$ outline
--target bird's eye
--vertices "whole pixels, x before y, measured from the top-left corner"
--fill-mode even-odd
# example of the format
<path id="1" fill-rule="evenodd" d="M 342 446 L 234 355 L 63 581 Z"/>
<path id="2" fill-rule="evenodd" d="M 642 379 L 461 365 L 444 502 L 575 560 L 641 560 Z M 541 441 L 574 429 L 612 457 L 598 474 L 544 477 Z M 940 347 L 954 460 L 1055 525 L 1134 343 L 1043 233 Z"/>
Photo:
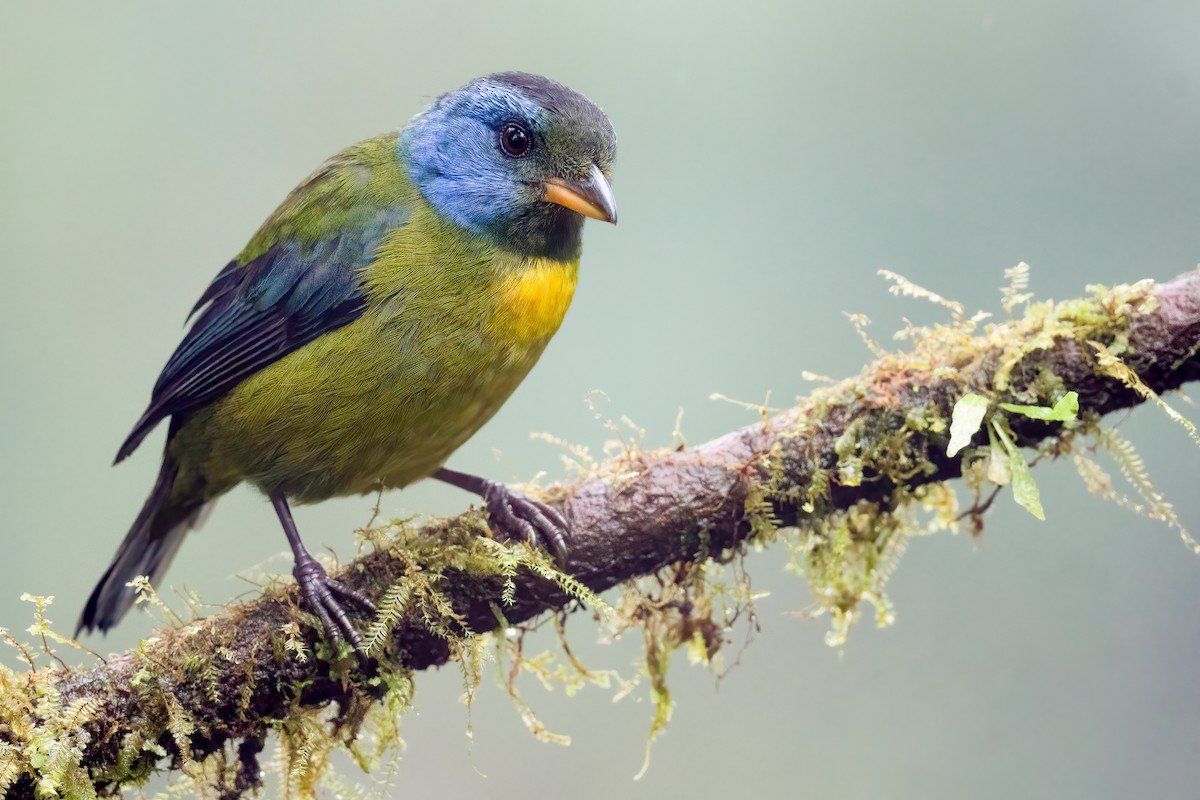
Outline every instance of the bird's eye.
<path id="1" fill-rule="evenodd" d="M 500 134 L 500 146 L 504 154 L 512 158 L 521 158 L 528 154 L 532 148 L 533 140 L 531 133 L 524 127 L 516 123 L 506 123 L 502 128 Z"/>

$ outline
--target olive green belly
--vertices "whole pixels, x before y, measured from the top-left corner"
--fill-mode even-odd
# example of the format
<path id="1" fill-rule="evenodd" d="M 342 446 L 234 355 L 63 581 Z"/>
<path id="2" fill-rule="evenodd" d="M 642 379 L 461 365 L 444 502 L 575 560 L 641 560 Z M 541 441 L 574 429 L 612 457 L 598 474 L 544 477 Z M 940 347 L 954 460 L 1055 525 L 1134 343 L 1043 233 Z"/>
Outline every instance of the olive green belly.
<path id="1" fill-rule="evenodd" d="M 214 494 L 244 479 L 269 494 L 282 494 L 297 502 L 313 502 L 335 496 L 403 486 L 430 474 L 498 410 L 540 356 L 547 340 L 499 344 L 481 328 L 452 325 L 447 333 L 432 333 L 427 326 L 405 329 L 366 316 L 315 341 L 251 377 L 180 430 L 173 447 L 184 471 L 194 470 Z"/>

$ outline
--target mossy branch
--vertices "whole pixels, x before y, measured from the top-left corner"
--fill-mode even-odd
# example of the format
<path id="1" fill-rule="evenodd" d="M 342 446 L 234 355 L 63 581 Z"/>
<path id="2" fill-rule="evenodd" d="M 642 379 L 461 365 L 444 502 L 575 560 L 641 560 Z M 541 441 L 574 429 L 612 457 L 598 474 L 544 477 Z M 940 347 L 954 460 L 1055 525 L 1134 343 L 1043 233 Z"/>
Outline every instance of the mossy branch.
<path id="1" fill-rule="evenodd" d="M 582 585 L 547 579 L 548 570 L 529 560 L 471 544 L 482 523 L 477 511 L 387 540 L 373 536 L 374 551 L 349 563 L 340 577 L 386 606 L 370 632 L 379 663 L 365 673 L 344 653 L 331 655 L 317 639 L 310 620 L 299 614 L 291 586 L 186 626 L 160 631 L 135 650 L 90 667 L 6 673 L 0 689 L 0 783 L 14 796 L 34 796 L 36 783 L 26 767 L 33 762 L 42 781 L 56 763 L 78 765 L 101 792 L 166 767 L 194 771 L 209 754 L 227 752 L 238 765 L 222 773 L 224 796 L 237 796 L 259 782 L 256 755 L 269 731 L 289 728 L 302 712 L 333 706 L 333 724 L 351 731 L 370 703 L 407 687 L 407 671 L 442 664 L 461 651 L 460 633 L 486 631 L 568 605 L 577 598 L 681 562 L 728 558 L 751 536 L 770 536 L 780 526 L 812 526 L 854 508 L 895 509 L 931 484 L 957 478 L 986 456 L 988 435 L 993 429 L 1017 444 L 1053 454 L 1068 434 L 1060 423 L 1013 414 L 981 427 L 963 454 L 947 455 L 952 409 L 967 392 L 983 396 L 994 409 L 1001 403 L 1052 406 L 1067 390 L 1077 392 L 1083 425 L 1200 378 L 1200 270 L 1167 282 L 1094 290 L 1089 298 L 1027 307 L 1024 318 L 983 326 L 980 318 L 966 320 L 955 303 L 953 325 L 912 332 L 913 349 L 903 354 L 883 353 L 856 377 L 822 389 L 789 410 L 694 448 L 652 452 L 632 449 L 577 482 L 555 486 L 546 493 L 576 528 L 567 572 Z M 947 302 L 897 279 L 899 292 Z"/>

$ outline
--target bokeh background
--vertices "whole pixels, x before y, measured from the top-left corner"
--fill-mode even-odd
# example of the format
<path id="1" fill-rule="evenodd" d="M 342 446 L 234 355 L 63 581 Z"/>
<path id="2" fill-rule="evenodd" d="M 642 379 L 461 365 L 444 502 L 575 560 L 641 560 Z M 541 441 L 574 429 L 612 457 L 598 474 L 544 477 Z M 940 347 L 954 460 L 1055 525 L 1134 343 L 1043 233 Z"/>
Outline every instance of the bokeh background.
<path id="1" fill-rule="evenodd" d="M 1075 297 L 1089 284 L 1170 277 L 1200 262 L 1200 5 L 1184 2 L 711 3 L 663 3 L 75 4 L 3 3 L 0 21 L 0 626 L 22 631 L 32 618 L 21 592 L 55 595 L 50 616 L 67 631 L 153 481 L 161 432 L 119 470 L 109 466 L 200 292 L 290 188 L 326 156 L 357 139 L 399 127 L 435 95 L 492 70 L 519 68 L 554 76 L 601 103 L 619 131 L 619 228 L 588 225 L 582 282 L 567 322 L 539 366 L 498 417 L 455 456 L 452 466 L 508 480 L 564 477 L 559 450 L 528 435 L 543 430 L 598 450 L 609 435 L 584 404 L 593 389 L 605 414 L 634 419 L 653 446 L 669 444 L 677 413 L 692 443 L 754 421 L 752 412 L 708 399 L 711 392 L 782 406 L 809 389 L 801 370 L 845 377 L 870 358 L 842 312 L 866 312 L 883 342 L 905 317 L 932 322 L 937 309 L 889 296 L 874 271 L 887 267 L 973 308 L 998 310 L 1003 268 L 1027 260 L 1039 297 Z M 1040 524 L 1002 497 L 980 542 L 948 533 L 915 541 L 890 585 L 898 622 L 883 632 L 861 623 L 840 651 L 824 645 L 825 621 L 793 618 L 811 599 L 778 550 L 750 557 L 763 629 L 722 682 L 678 656 L 670 678 L 677 708 L 645 778 L 634 783 L 651 714 L 644 687 L 617 704 L 599 689 L 568 699 L 525 684 L 526 696 L 551 729 L 574 737 L 568 749 L 534 741 L 500 688 L 488 682 L 475 700 L 471 740 L 456 667 L 419 675 L 416 709 L 402 724 L 408 749 L 395 777 L 394 796 L 559 797 L 1186 797 L 1199 786 L 1200 563 L 1172 532 L 1088 496 L 1068 462 L 1037 467 L 1048 519 Z M 187 542 L 168 578 L 217 604 L 248 590 L 237 571 L 287 570 L 284 541 L 267 503 L 243 488 L 222 500 L 206 528 Z M 1200 531 L 1200 452 L 1156 410 L 1143 408 L 1110 420 L 1139 445 L 1157 484 L 1192 529 Z M 349 555 L 374 500 L 356 497 L 298 511 L 307 541 Z M 471 501 L 458 491 L 421 484 L 382 499 L 386 516 L 455 512 Z M 582 614 L 569 628 L 585 662 L 634 674 L 638 642 L 603 644 Z M 124 650 L 152 628 L 138 613 L 94 648 Z M 1196 418 L 1185 395 L 1171 401 Z"/>

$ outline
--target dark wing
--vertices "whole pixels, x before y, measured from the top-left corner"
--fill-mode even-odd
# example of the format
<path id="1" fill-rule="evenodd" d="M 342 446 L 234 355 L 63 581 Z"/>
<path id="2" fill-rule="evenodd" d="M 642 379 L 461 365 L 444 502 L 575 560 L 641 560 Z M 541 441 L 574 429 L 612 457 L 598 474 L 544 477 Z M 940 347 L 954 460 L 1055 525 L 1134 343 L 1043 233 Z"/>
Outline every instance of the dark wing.
<path id="1" fill-rule="evenodd" d="M 309 246 L 289 242 L 274 245 L 247 263 L 232 262 L 219 273 L 192 310 L 199 315 L 160 374 L 148 407 L 116 454 L 117 463 L 129 455 L 161 420 L 174 415 L 184 414 L 218 399 L 246 378 L 324 334 L 348 324 L 361 315 L 367 302 L 361 281 L 363 269 L 372 261 L 385 232 L 403 222 L 403 215 L 390 211 L 380 211 L 370 223 L 351 233 L 335 235 Z"/>

